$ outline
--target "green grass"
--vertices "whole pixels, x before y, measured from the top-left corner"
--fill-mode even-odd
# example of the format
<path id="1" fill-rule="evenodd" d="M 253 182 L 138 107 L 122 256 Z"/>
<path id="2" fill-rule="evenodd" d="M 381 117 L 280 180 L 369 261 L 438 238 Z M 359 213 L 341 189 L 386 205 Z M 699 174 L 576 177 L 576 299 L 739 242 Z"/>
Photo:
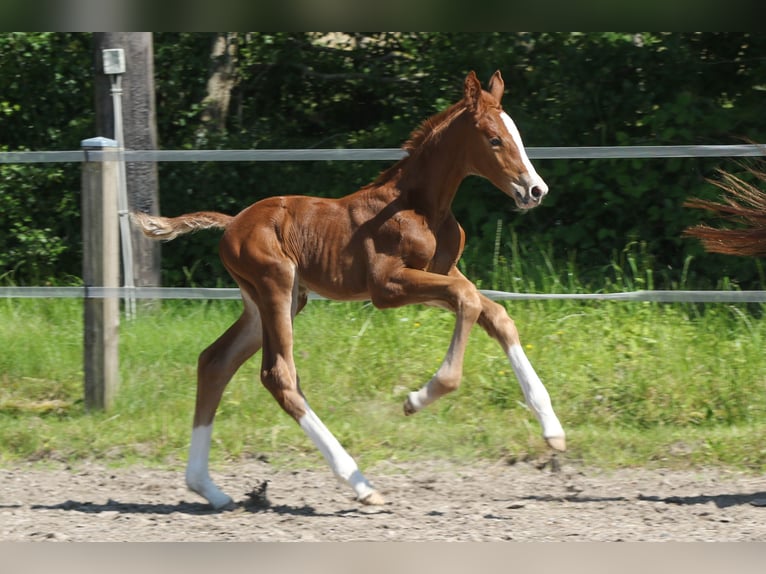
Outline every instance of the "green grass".
<path id="1" fill-rule="evenodd" d="M 568 434 L 570 460 L 603 467 L 721 465 L 766 471 L 766 324 L 762 308 L 718 304 L 699 306 L 616 302 L 538 301 L 508 304 L 528 354 L 547 387 Z M 112 464 L 178 465 L 186 456 L 194 398 L 196 356 L 240 314 L 238 302 L 164 302 L 159 310 L 141 312 L 137 321 L 121 323 L 121 387 L 115 407 L 107 413 L 86 413 L 82 399 L 82 302 L 66 300 L 2 300 L 0 312 L 0 462 L 96 459 Z M 296 321 L 296 360 L 303 388 L 313 407 L 360 464 L 417 458 L 490 459 L 535 457 L 546 451 L 536 420 L 526 408 L 503 351 L 477 327 L 471 335 L 462 388 L 412 417 L 403 417 L 401 406 L 405 395 L 429 379 L 446 353 L 454 318 L 441 310 L 416 307 L 379 312 L 369 305 L 312 302 Z M 212 463 L 264 454 L 281 464 L 316 464 L 320 455 L 258 381 L 258 356 L 244 365 L 228 387 L 216 420 Z"/>

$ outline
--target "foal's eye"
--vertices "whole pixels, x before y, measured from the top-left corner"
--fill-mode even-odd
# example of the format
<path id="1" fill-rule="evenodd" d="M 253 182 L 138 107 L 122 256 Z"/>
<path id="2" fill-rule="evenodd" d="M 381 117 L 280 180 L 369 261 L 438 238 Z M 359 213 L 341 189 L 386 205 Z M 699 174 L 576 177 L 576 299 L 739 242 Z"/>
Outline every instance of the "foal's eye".
<path id="1" fill-rule="evenodd" d="M 501 146 L 502 142 L 500 138 L 498 137 L 491 137 L 489 141 L 490 145 L 494 147 L 498 147 Z"/>

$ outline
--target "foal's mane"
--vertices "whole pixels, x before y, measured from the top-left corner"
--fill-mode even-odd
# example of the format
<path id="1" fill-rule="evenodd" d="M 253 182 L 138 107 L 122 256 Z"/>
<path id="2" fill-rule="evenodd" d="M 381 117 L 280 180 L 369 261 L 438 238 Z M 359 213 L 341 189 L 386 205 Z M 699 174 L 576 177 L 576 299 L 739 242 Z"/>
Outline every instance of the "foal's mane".
<path id="1" fill-rule="evenodd" d="M 371 185 L 380 185 L 391 179 L 408 161 L 414 158 L 427 148 L 429 142 L 437 141 L 447 126 L 462 113 L 467 109 L 464 101 L 461 100 L 448 108 L 424 120 L 411 134 L 401 148 L 409 154 L 381 173 Z"/>
<path id="2" fill-rule="evenodd" d="M 414 130 L 402 147 L 406 151 L 411 155 L 415 154 L 419 150 L 432 138 L 437 138 L 448 125 L 461 113 L 466 109 L 463 100 L 428 118 L 421 123 L 419 127 Z"/>

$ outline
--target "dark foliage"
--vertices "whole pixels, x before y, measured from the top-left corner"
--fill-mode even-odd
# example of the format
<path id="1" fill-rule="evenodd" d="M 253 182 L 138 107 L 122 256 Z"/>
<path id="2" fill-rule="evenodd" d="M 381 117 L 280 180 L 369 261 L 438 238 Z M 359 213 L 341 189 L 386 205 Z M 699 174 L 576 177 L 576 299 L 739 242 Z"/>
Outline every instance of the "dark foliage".
<path id="1" fill-rule="evenodd" d="M 208 130 L 200 118 L 211 62 L 212 33 L 159 33 L 155 35 L 157 103 L 160 146 L 166 149 L 218 148 L 399 147 L 422 120 L 457 100 L 466 71 L 474 69 L 484 81 L 498 68 L 506 80 L 505 107 L 519 125 L 528 147 L 562 146 L 720 144 L 763 141 L 766 131 L 763 101 L 766 88 L 766 35 L 742 33 L 380 33 L 368 34 L 238 33 L 237 76 L 225 132 Z M 474 178 L 465 181 L 454 207 L 470 238 L 463 267 L 475 278 L 488 278 L 497 246 L 507 257 L 514 234 L 522 244 L 549 248 L 555 260 L 573 263 L 586 279 L 597 284 L 631 241 L 641 245 L 655 274 L 655 287 L 677 286 L 683 272 L 687 286 L 710 287 L 726 275 L 744 287 L 759 286 L 758 270 L 750 261 L 705 254 L 699 242 L 681 236 L 684 228 L 699 222 L 702 215 L 682 207 L 688 196 L 715 199 L 716 189 L 705 180 L 719 168 L 731 167 L 730 159 L 596 160 L 537 160 L 537 168 L 552 189 L 543 206 L 523 216 L 512 211 L 512 203 L 488 183 Z M 0 36 L 0 149 L 73 149 L 93 132 L 92 58 L 89 34 L 51 34 L 7 34 Z M 42 165 L 0 166 L 0 268 L 18 282 L 31 284 L 79 275 L 79 166 Z M 343 195 L 372 180 L 387 165 L 373 162 L 210 163 L 160 163 L 160 194 L 163 214 L 172 215 L 205 208 L 234 213 L 260 198 L 277 194 Z M 166 284 L 229 284 L 217 260 L 216 236 L 201 234 L 163 249 Z M 684 271 L 689 256 L 696 262 Z"/>

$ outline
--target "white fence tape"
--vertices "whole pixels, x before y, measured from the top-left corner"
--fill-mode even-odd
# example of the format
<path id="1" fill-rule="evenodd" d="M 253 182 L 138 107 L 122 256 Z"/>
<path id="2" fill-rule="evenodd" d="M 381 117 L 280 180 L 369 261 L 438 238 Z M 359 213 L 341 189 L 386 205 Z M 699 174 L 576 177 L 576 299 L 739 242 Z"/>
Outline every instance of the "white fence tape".
<path id="1" fill-rule="evenodd" d="M 87 160 L 114 159 L 114 155 L 126 161 L 180 162 L 197 161 L 368 161 L 399 160 L 407 154 L 400 149 L 307 149 L 273 150 L 126 150 L 121 152 L 99 151 L 52 151 L 0 152 L 0 163 L 46 163 L 79 162 Z M 593 159 L 703 157 L 741 157 L 766 155 L 766 145 L 756 144 L 736 145 L 621 146 L 583 147 L 540 147 L 527 149 L 531 159 Z M 0 287 L 0 298 L 99 298 L 132 296 L 138 299 L 239 299 L 239 291 L 234 289 L 176 288 L 32 287 Z M 497 291 L 482 291 L 490 298 L 496 300 L 545 300 L 562 299 L 675 302 L 731 303 L 766 302 L 766 291 L 642 291 L 615 293 L 583 293 L 577 294 L 513 293 Z M 313 293 L 311 299 L 323 299 Z"/>
<path id="2" fill-rule="evenodd" d="M 572 294 L 526 293 L 517 293 L 489 290 L 480 290 L 484 295 L 493 300 L 588 300 L 678 303 L 766 303 L 766 291 L 760 290 L 738 291 L 678 291 L 666 290 L 607 293 L 576 293 Z M 180 288 L 138 287 L 130 289 L 123 287 L 108 288 L 104 287 L 0 287 L 0 298 L 124 298 L 131 293 L 135 299 L 157 299 L 236 300 L 241 298 L 237 288 Z M 317 300 L 326 299 L 311 292 L 310 299 Z"/>
<path id="3" fill-rule="evenodd" d="M 127 161 L 179 162 L 200 161 L 208 162 L 233 161 L 371 161 L 398 160 L 406 155 L 405 150 L 394 148 L 376 149 L 317 149 L 221 150 L 154 150 L 88 151 L 88 160 L 114 159 L 115 154 Z M 599 159 L 644 158 L 714 157 L 766 156 L 766 145 L 758 144 L 736 145 L 697 145 L 641 146 L 561 147 L 532 147 L 527 149 L 530 159 Z M 67 151 L 0 152 L 0 163 L 47 163 L 80 162 L 86 159 L 84 150 Z"/>

